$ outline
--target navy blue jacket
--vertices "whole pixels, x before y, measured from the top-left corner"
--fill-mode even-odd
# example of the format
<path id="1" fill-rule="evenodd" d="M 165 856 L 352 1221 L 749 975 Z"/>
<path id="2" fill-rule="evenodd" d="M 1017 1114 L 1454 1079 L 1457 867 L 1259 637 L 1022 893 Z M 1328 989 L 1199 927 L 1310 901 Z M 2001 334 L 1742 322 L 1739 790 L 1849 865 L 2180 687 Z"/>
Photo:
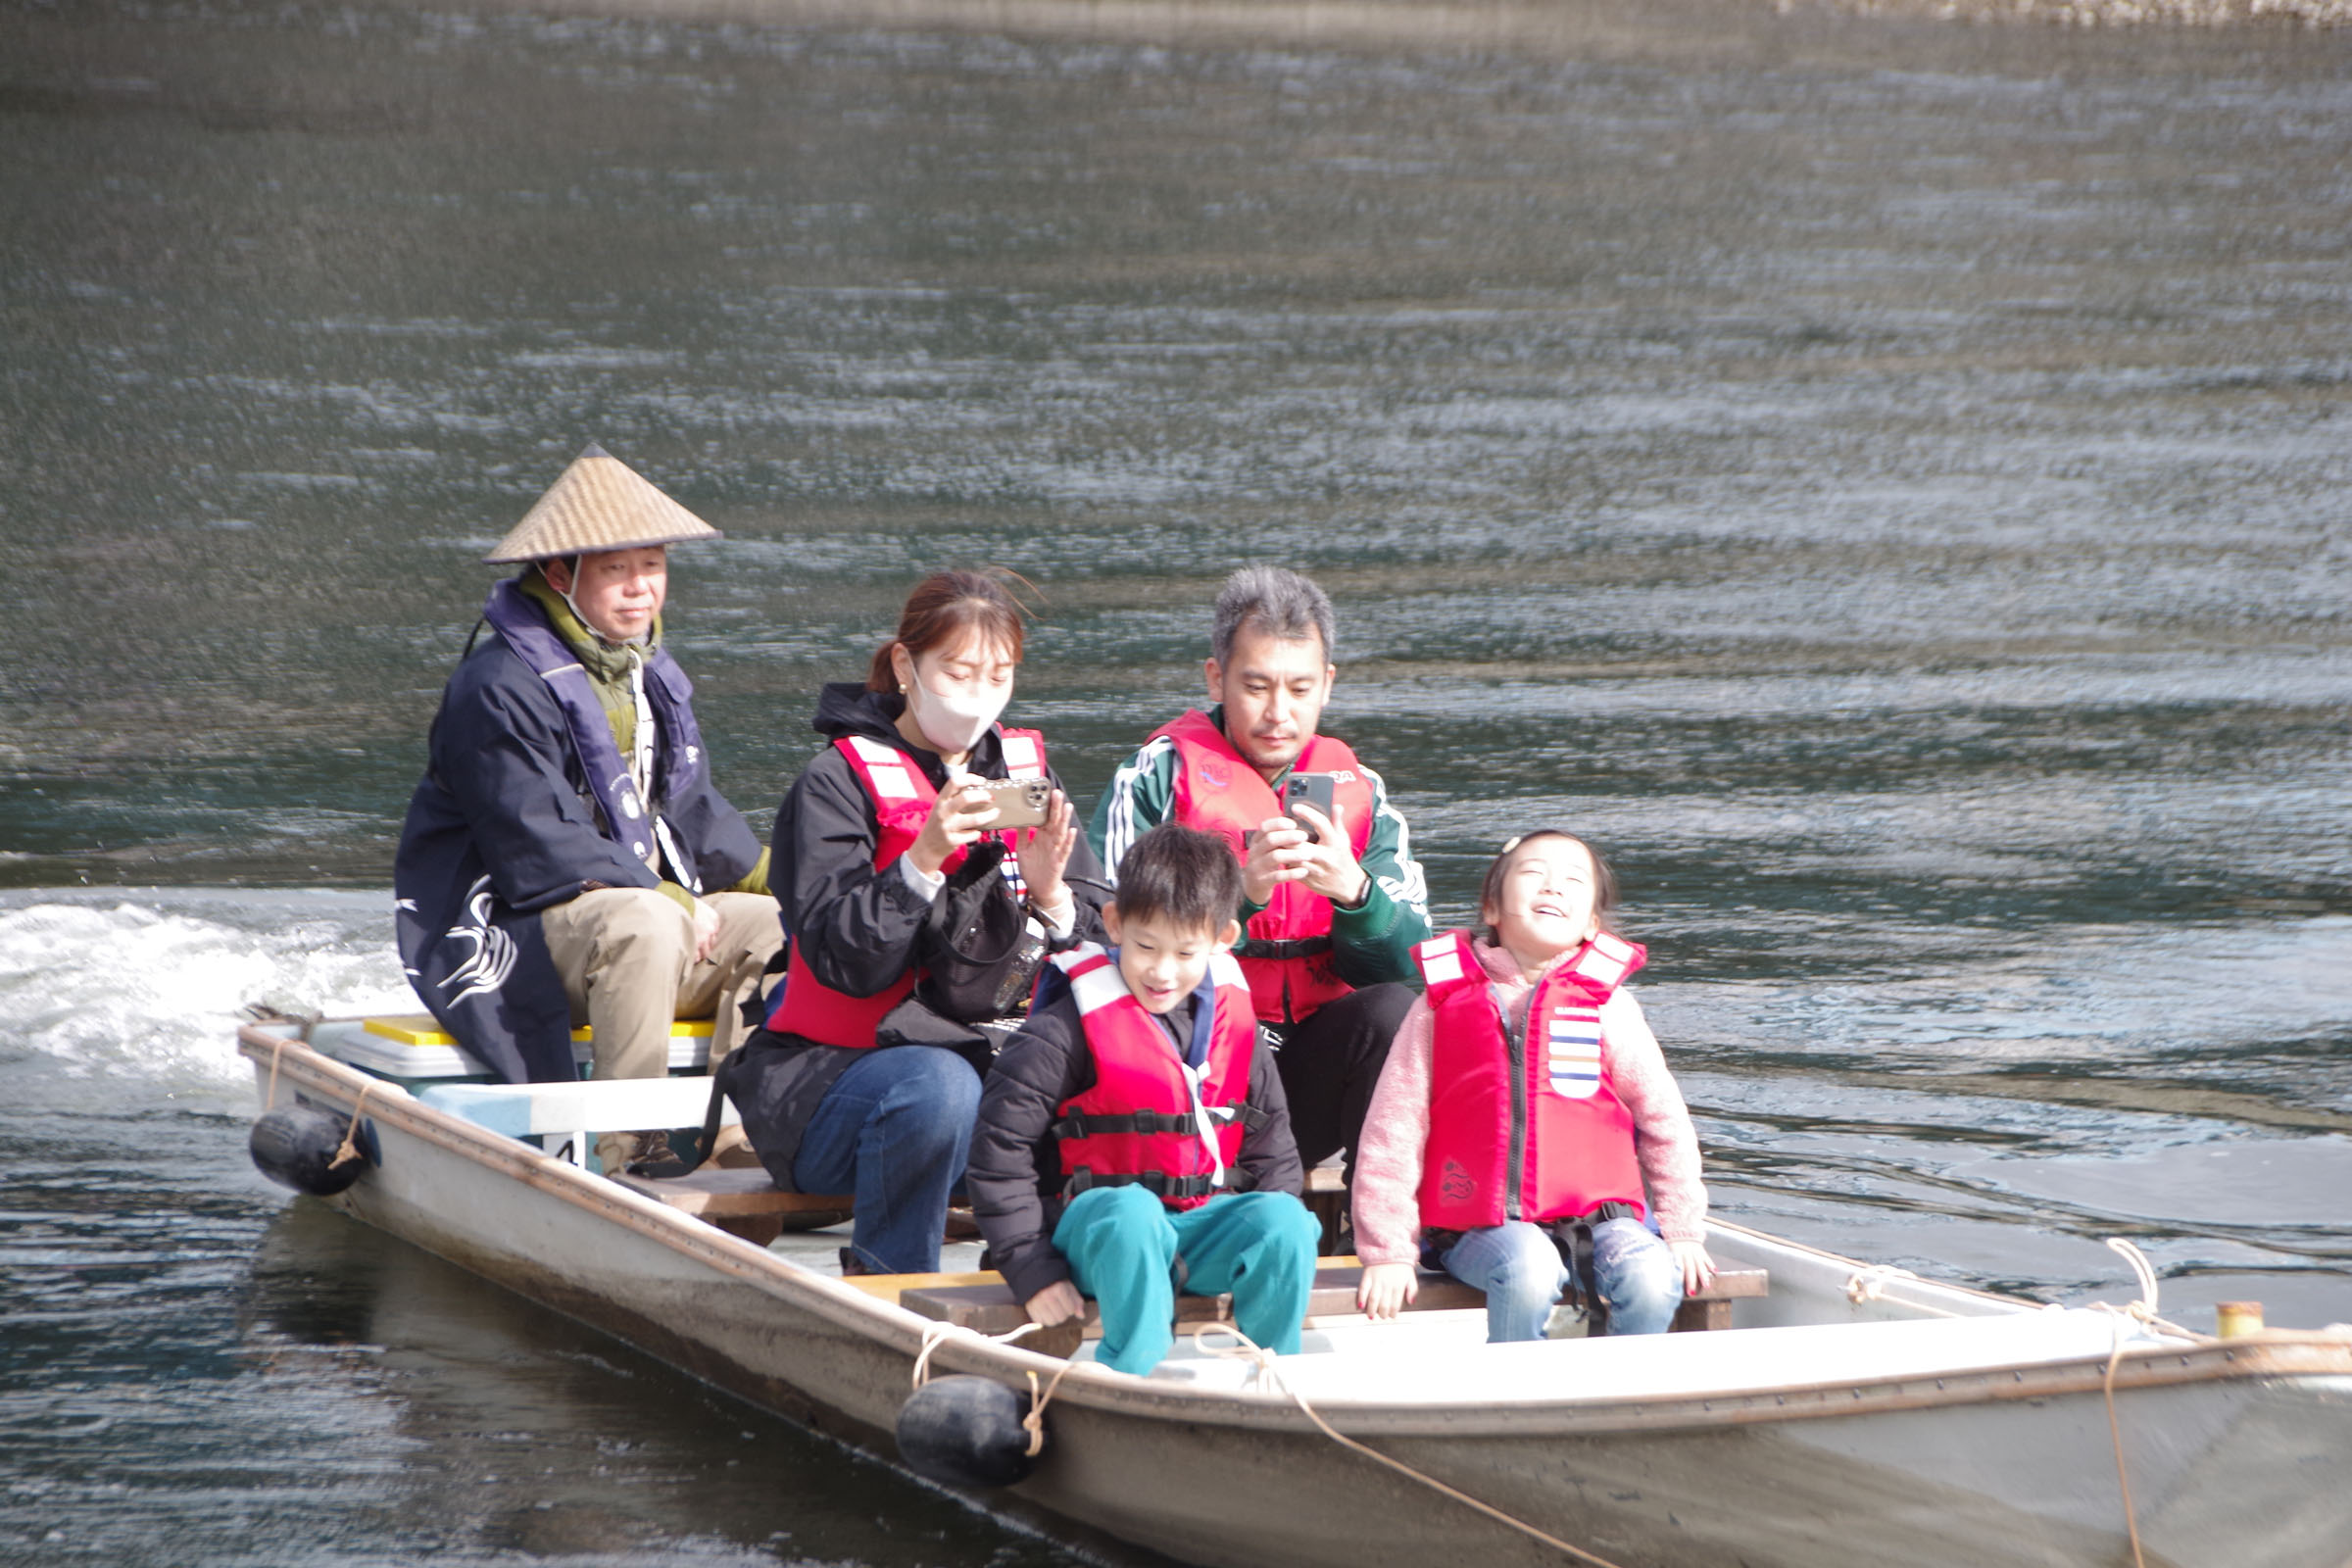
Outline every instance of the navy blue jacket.
<path id="1" fill-rule="evenodd" d="M 429 764 L 411 801 L 395 863 L 396 940 L 412 984 L 438 1021 L 505 1082 L 560 1081 L 577 1077 L 569 1042 L 569 1009 L 536 911 L 600 888 L 659 886 L 658 873 L 605 832 L 562 707 L 548 684 L 494 630 L 466 658 L 449 682 L 429 739 Z M 664 723 L 661 733 L 652 792 L 656 808 L 704 889 L 725 888 L 741 880 L 756 864 L 760 848 L 746 821 L 713 787 L 701 746 L 677 746 L 678 723 Z M 686 703 L 692 687 L 679 678 L 662 699 Z"/>

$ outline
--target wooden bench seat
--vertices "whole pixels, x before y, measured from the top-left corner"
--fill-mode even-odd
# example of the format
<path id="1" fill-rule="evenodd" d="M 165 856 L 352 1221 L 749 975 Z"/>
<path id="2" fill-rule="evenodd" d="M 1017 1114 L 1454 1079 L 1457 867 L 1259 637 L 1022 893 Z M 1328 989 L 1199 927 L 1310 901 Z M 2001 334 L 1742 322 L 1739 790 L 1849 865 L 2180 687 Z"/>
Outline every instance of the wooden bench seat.
<path id="1" fill-rule="evenodd" d="M 853 1283 L 897 1303 L 917 1314 L 990 1335 L 1008 1333 L 1029 1319 L 998 1273 L 968 1275 L 867 1276 Z M 1769 1272 L 1759 1269 L 1722 1269 L 1706 1290 L 1683 1302 L 1671 1327 L 1678 1332 L 1729 1328 L 1732 1300 L 1768 1295 Z M 1325 1258 L 1317 1269 L 1306 1311 L 1308 1322 L 1356 1314 L 1355 1292 L 1363 1270 L 1355 1258 Z M 1484 1309 L 1484 1294 L 1449 1277 L 1423 1272 L 1417 1298 L 1406 1311 Z M 1176 1318 L 1181 1327 L 1230 1319 L 1230 1297 L 1179 1296 Z M 1100 1313 L 1090 1299 L 1083 1323 L 1083 1337 L 1100 1337 Z"/>
<path id="2" fill-rule="evenodd" d="M 780 1191 L 764 1168 L 706 1165 L 680 1178 L 652 1178 L 623 1174 L 611 1178 L 620 1185 L 763 1247 L 789 1228 L 803 1231 L 839 1223 L 853 1217 L 853 1198 L 849 1195 L 811 1195 Z"/>

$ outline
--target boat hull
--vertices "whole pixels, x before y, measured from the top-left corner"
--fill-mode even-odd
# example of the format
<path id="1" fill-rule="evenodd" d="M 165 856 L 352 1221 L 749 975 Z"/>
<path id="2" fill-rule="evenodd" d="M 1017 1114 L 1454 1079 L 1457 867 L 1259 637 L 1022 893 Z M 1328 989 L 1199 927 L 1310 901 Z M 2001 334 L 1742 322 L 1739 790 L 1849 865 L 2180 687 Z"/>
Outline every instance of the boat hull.
<path id="1" fill-rule="evenodd" d="M 1528 1404 L 1332 1401 L 1329 1416 L 1348 1436 L 1623 1568 L 2108 1565 L 2131 1560 L 2108 1423 L 2104 1357 L 1942 1376 Z M 898 1308 L 375 1084 L 366 1102 L 382 1162 L 330 1204 L 510 1289 L 607 1331 L 730 1393 L 883 1454 L 928 1324 Z M 1475 1557 L 1485 1565 L 1558 1563 L 1557 1550 L 1336 1445 L 1281 1395 L 1123 1378 L 1088 1369 L 1065 1378 L 1049 1413 L 1054 1446 L 1031 1480 L 989 1504 L 1034 1519 L 1042 1512 L 1177 1559 L 1221 1567 L 1413 1568 Z M 2280 1338 L 2128 1355 L 2116 1369 L 2116 1399 L 2147 1563 L 2339 1568 L 2352 1548 L 2352 1496 L 2332 1479 L 2352 1432 L 2352 1342 Z M 368 1079 L 301 1047 L 247 1030 L 244 1046 L 265 1085 L 348 1114 Z M 934 1369 L 976 1372 L 1022 1389 L 1064 1363 L 958 1334 L 937 1347 Z"/>

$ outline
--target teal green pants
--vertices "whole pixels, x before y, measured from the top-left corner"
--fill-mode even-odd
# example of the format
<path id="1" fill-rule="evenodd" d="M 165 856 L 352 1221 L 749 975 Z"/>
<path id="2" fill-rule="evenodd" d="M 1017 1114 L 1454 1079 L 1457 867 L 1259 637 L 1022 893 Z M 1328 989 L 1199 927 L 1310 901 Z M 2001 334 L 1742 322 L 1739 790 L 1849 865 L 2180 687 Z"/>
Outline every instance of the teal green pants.
<path id="1" fill-rule="evenodd" d="M 1092 1188 L 1070 1201 L 1054 1230 L 1053 1243 L 1069 1264 L 1078 1289 L 1099 1303 L 1103 1331 L 1096 1360 L 1118 1371 L 1142 1374 L 1156 1366 L 1173 1343 L 1174 1294 L 1172 1268 L 1180 1254 L 1186 1267 L 1185 1292 L 1210 1296 L 1232 1293 L 1235 1323 L 1257 1345 L 1282 1354 L 1297 1354 L 1319 1249 L 1320 1225 L 1294 1195 L 1275 1192 L 1224 1194 L 1192 1210 L 1172 1210 L 1139 1185 Z"/>

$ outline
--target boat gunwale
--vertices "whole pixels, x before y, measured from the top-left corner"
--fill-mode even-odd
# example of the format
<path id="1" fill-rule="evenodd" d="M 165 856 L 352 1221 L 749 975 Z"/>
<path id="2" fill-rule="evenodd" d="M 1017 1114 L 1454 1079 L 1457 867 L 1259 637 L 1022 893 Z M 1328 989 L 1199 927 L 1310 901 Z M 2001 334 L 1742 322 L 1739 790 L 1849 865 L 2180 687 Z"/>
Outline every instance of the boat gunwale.
<path id="1" fill-rule="evenodd" d="M 367 1090 L 366 1114 L 545 1194 L 612 1220 L 701 1264 L 788 1300 L 843 1328 L 876 1338 L 911 1363 L 938 1325 L 894 1303 L 811 1270 L 578 1167 L 420 1102 L 399 1086 L 327 1057 L 297 1037 L 298 1023 L 239 1026 L 239 1053 L 289 1086 L 333 1096 L 350 1111 Z M 1951 1372 L 1588 1399 L 1570 1397 L 1499 1404 L 1488 1399 L 1450 1404 L 1317 1396 L 1314 1409 L 1353 1436 L 1535 1438 L 1757 1424 L 2096 1393 L 2105 1385 L 2108 1356 L 1998 1364 Z M 1115 1413 L 1227 1427 L 1312 1434 L 1313 1426 L 1288 1394 L 1135 1379 L 958 1331 L 940 1335 L 931 1366 L 987 1376 L 1018 1389 L 1067 1369 L 1054 1399 Z M 2241 1340 L 2127 1346 L 2114 1373 L 2117 1393 L 2213 1381 L 2352 1375 L 2352 1336 L 2270 1330 Z M 1854 1261 L 1736 1226 L 1744 1235 L 1843 1262 Z"/>

